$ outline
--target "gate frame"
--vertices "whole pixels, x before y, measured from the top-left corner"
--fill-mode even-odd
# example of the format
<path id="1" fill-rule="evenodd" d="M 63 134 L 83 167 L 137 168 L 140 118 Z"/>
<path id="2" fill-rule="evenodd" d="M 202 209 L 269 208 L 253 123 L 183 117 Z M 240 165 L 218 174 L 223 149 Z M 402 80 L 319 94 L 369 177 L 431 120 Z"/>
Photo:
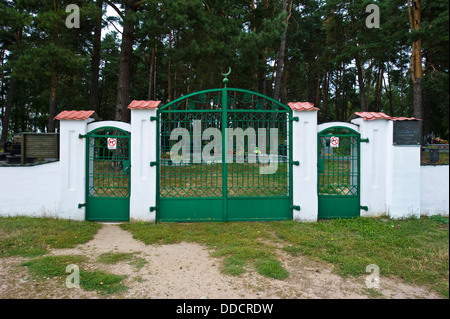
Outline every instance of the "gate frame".
<path id="1" fill-rule="evenodd" d="M 153 209 L 156 210 L 156 222 L 160 222 L 161 207 L 160 202 L 161 198 L 160 191 L 160 169 L 161 151 L 160 142 L 161 114 L 168 113 L 163 111 L 170 106 L 188 99 L 191 97 L 214 92 L 221 93 L 221 101 L 217 104 L 222 108 L 213 111 L 216 113 L 221 113 L 222 129 L 221 128 L 222 138 L 222 162 L 221 160 L 222 170 L 222 221 L 232 221 L 241 219 L 230 219 L 228 212 L 228 187 L 226 153 L 226 142 L 227 138 L 225 129 L 228 128 L 227 118 L 228 110 L 228 92 L 239 92 L 245 94 L 250 94 L 261 98 L 282 108 L 281 111 L 261 110 L 249 110 L 258 113 L 280 113 L 287 114 L 287 131 L 289 142 L 288 183 L 288 210 L 289 214 L 286 219 L 292 219 L 293 215 L 292 210 L 300 207 L 293 205 L 294 196 L 293 185 L 293 165 L 296 161 L 293 161 L 293 123 L 294 119 L 293 114 L 293 109 L 287 105 L 282 104 L 282 103 L 262 94 L 244 89 L 234 88 L 227 88 L 227 75 L 224 75 L 224 87 L 199 91 L 188 94 L 168 103 L 157 109 L 156 116 L 157 129 L 156 136 L 156 207 Z M 251 219 L 249 220 L 281 220 L 280 219 Z M 201 200 L 202 198 L 193 197 L 189 200 Z M 235 111 L 243 111 L 239 109 Z M 194 111 L 191 113 L 199 113 Z M 185 222 L 191 220 L 184 220 Z"/>
<path id="2" fill-rule="evenodd" d="M 87 133 L 81 137 L 85 137 L 86 152 L 85 156 L 86 160 L 85 173 L 85 193 L 85 219 L 93 221 L 130 221 L 130 208 L 131 186 L 132 185 L 131 178 L 131 125 L 128 123 L 116 121 L 100 121 L 98 122 L 94 122 L 87 125 Z M 96 132 L 104 129 L 108 129 L 119 130 L 129 135 L 127 136 L 128 142 L 128 160 L 130 164 L 128 168 L 128 195 L 126 198 L 128 199 L 127 215 L 126 219 L 109 218 L 101 219 L 88 219 L 89 178 L 89 168 L 90 164 L 89 151 L 89 146 L 88 139 L 91 135 L 95 135 Z M 113 201 L 116 201 L 115 197 L 108 197 Z M 124 199 L 125 197 L 118 197 Z"/>
<path id="3" fill-rule="evenodd" d="M 359 126 L 345 122 L 328 122 L 317 126 L 317 148 L 318 160 L 317 164 L 319 167 L 319 161 L 320 145 L 319 140 L 321 137 L 321 133 L 333 128 L 340 129 L 348 129 L 354 133 L 357 138 L 357 175 L 357 193 L 358 201 L 357 216 L 353 216 L 359 218 L 361 209 L 361 135 L 359 131 Z M 319 210 L 320 209 L 319 205 L 321 196 L 328 196 L 326 195 L 320 195 L 319 188 L 320 186 L 318 178 L 317 182 L 318 208 L 318 218 L 349 218 L 347 217 L 332 217 L 334 216 L 327 217 L 323 217 L 319 216 L 320 211 Z M 317 175 L 319 175 L 319 170 L 317 170 Z M 342 195 L 335 195 L 338 196 L 345 197 Z"/>

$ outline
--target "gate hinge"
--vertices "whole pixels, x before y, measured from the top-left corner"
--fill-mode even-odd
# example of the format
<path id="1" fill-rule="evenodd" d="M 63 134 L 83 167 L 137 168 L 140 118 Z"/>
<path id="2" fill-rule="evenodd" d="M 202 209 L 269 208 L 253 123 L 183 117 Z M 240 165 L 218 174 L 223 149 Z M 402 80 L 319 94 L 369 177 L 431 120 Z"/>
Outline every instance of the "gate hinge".
<path id="1" fill-rule="evenodd" d="M 150 121 L 156 121 L 158 118 L 155 116 L 151 116 L 150 119 Z"/>
<path id="2" fill-rule="evenodd" d="M 150 162 L 150 167 L 156 166 L 157 165 L 157 161 L 154 161 Z"/>
<path id="3" fill-rule="evenodd" d="M 80 140 L 81 138 L 85 138 L 88 136 L 86 135 L 79 134 L 78 138 L 79 136 Z"/>
<path id="4" fill-rule="evenodd" d="M 360 206 L 360 209 L 366 211 L 368 211 L 368 206 Z"/>
<path id="5" fill-rule="evenodd" d="M 294 210 L 300 211 L 301 207 L 300 209 L 300 206 L 296 205 L 291 205 L 290 208 Z"/>
<path id="6" fill-rule="evenodd" d="M 292 165 L 299 166 L 300 165 L 299 161 L 292 161 Z"/>
<path id="7" fill-rule="evenodd" d="M 291 120 L 292 121 L 298 122 L 299 121 L 299 117 L 292 117 Z"/>
<path id="8" fill-rule="evenodd" d="M 369 143 L 369 138 L 362 138 L 361 137 L 360 142 Z"/>
<path id="9" fill-rule="evenodd" d="M 157 211 L 158 209 L 158 207 L 157 206 L 153 206 L 149 208 L 150 212 Z"/>
<path id="10" fill-rule="evenodd" d="M 86 207 L 86 203 L 81 203 L 83 204 L 79 203 L 78 206 L 79 209 L 83 207 Z"/>

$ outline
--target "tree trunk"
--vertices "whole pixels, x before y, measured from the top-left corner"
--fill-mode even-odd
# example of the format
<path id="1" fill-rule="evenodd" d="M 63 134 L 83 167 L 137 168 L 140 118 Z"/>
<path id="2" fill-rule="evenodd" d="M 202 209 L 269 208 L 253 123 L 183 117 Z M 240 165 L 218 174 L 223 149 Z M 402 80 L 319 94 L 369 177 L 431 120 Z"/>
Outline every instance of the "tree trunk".
<path id="1" fill-rule="evenodd" d="M 274 99 L 278 101 L 279 99 L 280 90 L 282 77 L 282 73 L 284 62 L 285 52 L 286 40 L 286 36 L 288 24 L 288 20 L 287 18 L 284 22 L 285 26 L 285 30 L 284 31 L 281 39 L 279 56 L 277 64 L 277 68 L 276 73 L 274 91 Z M 287 0 L 283 0 L 282 7 L 282 13 L 286 13 L 287 11 Z M 292 5 L 292 0 L 291 3 Z"/>
<path id="2" fill-rule="evenodd" d="M 411 77 L 413 84 L 413 117 L 420 119 L 422 119 L 422 79 L 423 71 L 422 67 L 421 44 L 421 38 L 418 34 L 412 44 L 411 65 Z M 419 31 L 421 27 L 421 0 L 413 0 L 413 7 L 410 3 L 410 0 L 408 0 L 408 9 L 409 19 L 411 31 Z"/>
<path id="3" fill-rule="evenodd" d="M 117 92 L 117 96 L 115 118 L 118 121 L 129 122 L 130 118 L 129 110 L 127 108 L 130 102 L 129 97 L 131 75 L 132 59 L 134 36 L 134 23 L 130 16 L 134 12 L 133 7 L 133 1 L 124 1 L 125 5 L 125 12 L 123 24 L 123 28 L 119 69 L 119 74 Z"/>
<path id="4" fill-rule="evenodd" d="M 49 112 L 49 116 L 47 128 L 47 132 L 52 133 L 54 133 L 56 128 L 55 123 L 54 117 L 57 115 L 57 94 L 58 78 L 57 74 L 52 75 L 50 93 Z"/>
<path id="5" fill-rule="evenodd" d="M 322 86 L 323 104 L 323 111 L 318 113 L 322 113 L 322 120 L 325 121 L 328 119 L 328 103 L 329 83 L 329 79 L 328 81 L 329 75 L 329 71 L 325 72 L 324 81 Z"/>
<path id="6" fill-rule="evenodd" d="M 91 61 L 91 80 L 89 100 L 89 104 L 91 109 L 95 110 L 98 115 L 99 113 L 99 77 L 100 63 L 101 55 L 100 57 L 101 45 L 102 19 L 102 15 L 98 16 L 94 30 L 93 47 Z M 102 10 L 103 4 L 103 0 L 97 0 L 97 5 L 100 10 Z"/>
<path id="7" fill-rule="evenodd" d="M 5 107 L 2 120 L 2 131 L 0 143 L 1 147 L 7 139 L 7 135 L 9 128 L 9 124 L 13 101 L 15 91 L 16 79 L 13 77 L 11 77 L 7 95 L 7 98 Z"/>
<path id="8" fill-rule="evenodd" d="M 385 88 L 388 94 L 390 111 L 390 116 L 394 116 L 393 101 L 391 81 L 390 71 L 389 62 L 387 62 L 387 65 L 388 85 L 384 82 Z M 384 77 L 383 78 L 383 82 L 384 80 L 385 81 Z"/>
<path id="9" fill-rule="evenodd" d="M 378 112 L 380 112 L 381 108 L 381 98 L 382 86 L 383 70 L 382 66 L 380 66 L 377 73 L 376 83 L 375 96 L 375 110 Z"/>
<path id="10" fill-rule="evenodd" d="M 357 52 L 355 59 L 356 61 L 357 73 L 359 89 L 360 103 L 360 107 L 363 112 L 367 111 L 366 97 L 365 93 L 364 76 L 364 69 L 363 64 L 360 58 L 359 52 Z"/>
<path id="11" fill-rule="evenodd" d="M 149 80 L 147 98 L 149 100 L 151 100 L 152 92 L 154 67 L 155 62 L 156 46 L 156 44 L 152 50 L 151 60 L 150 63 Z"/>

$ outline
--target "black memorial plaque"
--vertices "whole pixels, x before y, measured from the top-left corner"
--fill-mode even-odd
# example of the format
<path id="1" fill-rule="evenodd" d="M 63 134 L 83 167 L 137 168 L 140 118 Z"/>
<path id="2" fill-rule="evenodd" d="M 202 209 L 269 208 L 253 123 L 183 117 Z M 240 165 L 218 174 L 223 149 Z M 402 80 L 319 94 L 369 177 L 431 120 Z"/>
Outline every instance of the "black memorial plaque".
<path id="1" fill-rule="evenodd" d="M 420 145 L 420 125 L 419 121 L 415 120 L 409 120 L 407 121 L 394 121 L 393 125 L 393 145 Z"/>

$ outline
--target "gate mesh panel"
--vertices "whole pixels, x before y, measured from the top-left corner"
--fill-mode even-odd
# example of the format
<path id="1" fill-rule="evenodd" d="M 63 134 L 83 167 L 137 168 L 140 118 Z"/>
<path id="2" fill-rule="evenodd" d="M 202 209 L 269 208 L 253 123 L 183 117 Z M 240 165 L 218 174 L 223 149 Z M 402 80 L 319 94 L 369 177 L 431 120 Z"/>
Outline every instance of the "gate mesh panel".
<path id="1" fill-rule="evenodd" d="M 289 196 L 289 134 L 288 130 L 289 122 L 289 114 L 285 110 L 281 110 L 277 104 L 249 93 L 235 92 L 227 96 L 227 130 L 235 133 L 232 148 L 227 145 L 228 150 L 222 145 L 223 151 L 229 152 L 224 156 L 230 160 L 226 161 L 227 181 L 227 197 L 283 196 Z M 186 197 L 222 197 L 224 163 L 222 165 L 222 153 L 217 154 L 219 159 L 212 161 L 205 158 L 202 151 L 207 144 L 211 142 L 211 136 L 201 136 L 206 128 L 214 128 L 221 134 L 225 134 L 225 130 L 222 126 L 222 116 L 221 105 L 222 97 L 220 92 L 209 92 L 196 95 L 172 104 L 161 113 L 159 118 L 160 150 L 159 168 L 160 178 L 160 198 Z M 175 130 L 189 134 L 189 158 L 183 158 L 181 150 L 174 156 L 170 154 L 173 146 L 181 141 L 181 137 L 171 140 L 170 135 Z M 245 134 L 249 128 L 254 131 L 254 145 L 250 145 L 251 139 Z M 278 135 L 275 143 L 270 140 L 271 133 L 275 130 Z M 201 140 L 201 146 L 194 144 L 194 139 Z M 242 147 L 238 147 L 237 139 L 243 140 Z M 270 174 L 260 174 L 264 170 L 274 171 Z M 277 153 L 275 157 L 269 157 L 269 153 Z M 200 154 L 195 162 L 194 153 Z M 198 125 L 199 130 L 194 131 L 194 125 Z M 265 153 L 262 143 L 263 139 L 265 143 Z M 265 130 L 265 140 L 263 133 L 259 130 Z"/>
<path id="2" fill-rule="evenodd" d="M 129 134 L 120 130 L 110 129 L 103 129 L 87 136 L 88 150 L 88 196 L 93 197 L 129 197 Z M 108 149 L 107 141 L 109 137 L 116 139 L 116 149 Z"/>
<path id="3" fill-rule="evenodd" d="M 335 130 L 331 132 L 322 132 L 319 137 L 320 148 L 319 159 L 319 195 L 329 195 L 346 196 L 359 194 L 358 183 L 358 136 L 350 133 L 346 130 Z M 339 138 L 339 147 L 331 147 L 331 138 L 334 136 Z"/>

